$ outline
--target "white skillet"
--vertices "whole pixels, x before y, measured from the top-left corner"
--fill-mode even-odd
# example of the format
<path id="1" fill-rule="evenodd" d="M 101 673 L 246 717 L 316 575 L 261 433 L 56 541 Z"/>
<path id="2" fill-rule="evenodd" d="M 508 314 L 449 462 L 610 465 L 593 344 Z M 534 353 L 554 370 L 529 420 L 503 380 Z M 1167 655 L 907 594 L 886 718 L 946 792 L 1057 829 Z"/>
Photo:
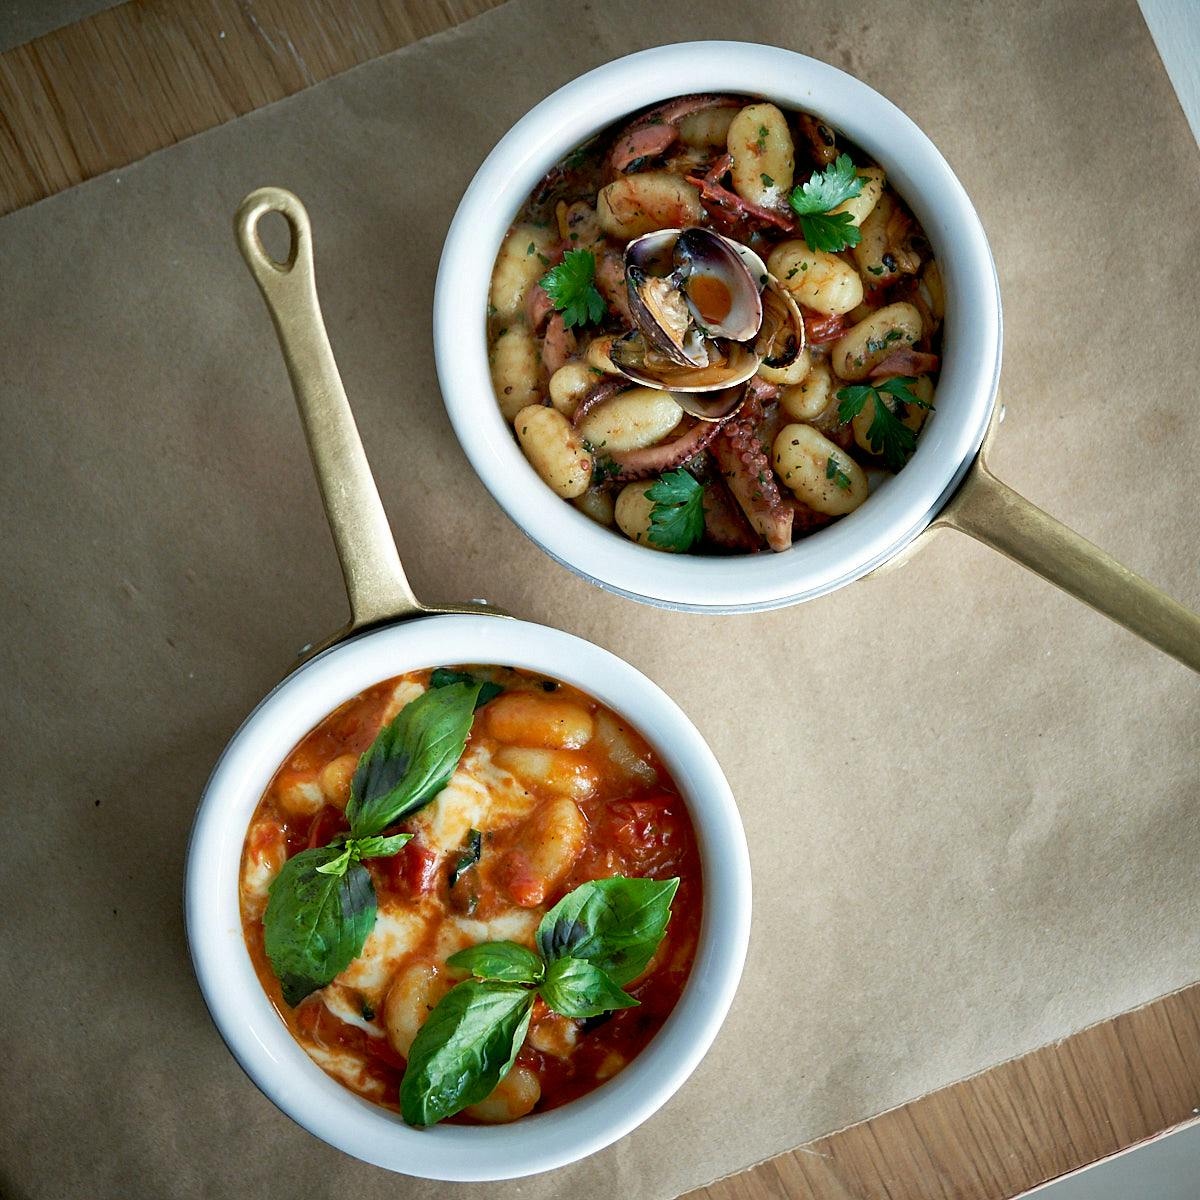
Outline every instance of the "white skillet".
<path id="1" fill-rule="evenodd" d="M 933 143 L 902 111 L 862 81 L 812 58 L 767 45 L 713 41 L 660 46 L 610 62 L 574 80 L 543 100 L 510 130 L 484 161 L 464 195 L 448 233 L 439 270 L 434 305 L 435 351 L 445 405 L 460 442 L 484 484 L 517 525 L 552 557 L 603 588 L 662 607 L 712 613 L 758 611 L 800 603 L 842 587 L 894 560 L 931 526 L 955 527 L 998 549 L 1192 667 L 1200 671 L 1200 618 L 1014 492 L 989 472 L 980 446 L 997 417 L 1003 325 L 997 277 L 986 235 L 963 187 Z M 485 321 L 491 267 L 506 229 L 536 183 L 567 152 L 624 116 L 673 96 L 695 92 L 744 93 L 815 114 L 853 140 L 882 166 L 927 233 L 942 271 L 947 301 L 942 369 L 933 413 L 910 463 L 855 512 L 781 553 L 731 557 L 671 555 L 648 549 L 602 527 L 553 495 L 526 462 L 492 396 Z"/>
<path id="2" fill-rule="evenodd" d="M 463 1181 L 498 1180 L 556 1168 L 599 1150 L 646 1120 L 680 1087 L 706 1052 L 731 1005 L 747 949 L 751 899 L 749 861 L 744 832 L 730 789 L 710 749 L 678 706 L 635 668 L 595 645 L 554 629 L 508 618 L 480 604 L 435 609 L 418 602 L 408 585 L 329 346 L 315 290 L 310 222 L 297 197 L 279 188 L 263 188 L 246 197 L 234 221 L 239 244 L 266 301 L 279 335 L 348 591 L 352 618 L 345 629 L 285 678 L 246 719 L 218 761 L 200 803 L 189 847 L 185 888 L 187 932 L 197 978 L 215 1023 L 237 1061 L 266 1095 L 305 1129 L 351 1155 L 391 1170 L 428 1178 Z M 505 1126 L 410 1128 L 397 1116 L 354 1095 L 323 1072 L 293 1039 L 261 988 L 242 938 L 238 894 L 240 856 L 249 818 L 271 777 L 296 742 L 339 704 L 382 679 L 415 669 L 462 662 L 505 664 L 564 679 L 620 713 L 645 735 L 681 789 L 698 834 L 704 889 L 704 911 L 696 963 L 679 1004 L 651 1043 L 624 1071 L 594 1092 L 561 1108 Z M 258 237 L 257 223 L 268 211 L 283 214 L 292 235 L 286 262 L 271 260 Z"/>

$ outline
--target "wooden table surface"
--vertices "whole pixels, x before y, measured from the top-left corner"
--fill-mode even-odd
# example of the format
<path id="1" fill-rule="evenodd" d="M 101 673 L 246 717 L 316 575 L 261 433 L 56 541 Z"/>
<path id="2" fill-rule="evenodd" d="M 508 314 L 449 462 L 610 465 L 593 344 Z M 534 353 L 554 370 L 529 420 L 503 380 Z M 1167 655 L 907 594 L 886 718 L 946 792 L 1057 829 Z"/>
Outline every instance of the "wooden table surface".
<path id="1" fill-rule="evenodd" d="M 253 10 L 234 0 L 133 0 L 0 54 L 0 214 L 25 206 L 485 11 L 500 0 L 256 0 Z M 1200 1110 L 1200 989 L 1200 983 L 797 1149 L 692 1194 L 691 1200 L 1008 1200 L 1039 1184 L 1193 1119 Z"/>

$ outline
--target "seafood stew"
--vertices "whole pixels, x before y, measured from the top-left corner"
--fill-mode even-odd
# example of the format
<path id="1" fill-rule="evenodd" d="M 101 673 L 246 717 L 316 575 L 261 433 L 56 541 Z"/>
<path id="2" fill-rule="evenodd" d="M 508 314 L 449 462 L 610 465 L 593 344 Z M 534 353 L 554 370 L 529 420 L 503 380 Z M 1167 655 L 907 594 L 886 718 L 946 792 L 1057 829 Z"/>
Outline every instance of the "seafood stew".
<path id="1" fill-rule="evenodd" d="M 377 684 L 340 706 L 300 741 L 274 775 L 251 820 L 241 853 L 240 902 L 244 938 L 260 983 L 294 1038 L 325 1072 L 365 1099 L 401 1113 L 409 1124 L 504 1122 L 565 1104 L 614 1076 L 644 1048 L 676 1006 L 697 951 L 702 903 L 699 857 L 693 824 L 678 789 L 648 744 L 618 715 L 566 683 L 518 669 L 469 666 L 416 671 Z"/>
<path id="2" fill-rule="evenodd" d="M 940 274 L 923 232 L 877 163 L 810 114 L 744 96 L 700 95 L 674 99 L 606 129 L 553 167 L 529 196 L 500 247 L 492 273 L 487 320 L 490 365 L 496 401 L 530 464 L 551 490 L 595 521 L 655 550 L 712 554 L 781 551 L 865 503 L 873 489 L 908 462 L 935 397 L 944 307 Z"/>

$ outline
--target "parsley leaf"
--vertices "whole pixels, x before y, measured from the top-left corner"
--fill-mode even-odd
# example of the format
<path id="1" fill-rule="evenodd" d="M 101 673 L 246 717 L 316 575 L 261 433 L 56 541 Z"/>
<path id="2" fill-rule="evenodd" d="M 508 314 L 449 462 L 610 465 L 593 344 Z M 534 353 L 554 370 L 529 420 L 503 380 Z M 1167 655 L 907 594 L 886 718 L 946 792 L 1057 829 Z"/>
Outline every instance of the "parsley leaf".
<path id="1" fill-rule="evenodd" d="M 832 253 L 856 246 L 861 240 L 861 233 L 858 227 L 853 226 L 851 214 L 843 212 L 834 214 L 800 216 L 800 223 L 802 236 L 811 249 Z"/>
<path id="2" fill-rule="evenodd" d="M 645 493 L 647 498 L 653 502 L 648 540 L 654 545 L 678 551 L 686 551 L 699 541 L 704 532 L 703 487 L 688 471 L 681 468 L 663 474 Z"/>
<path id="3" fill-rule="evenodd" d="M 841 469 L 833 455 L 827 457 L 826 474 L 826 479 L 832 480 L 839 489 L 849 490 L 852 485 L 849 476 Z"/>
<path id="4" fill-rule="evenodd" d="M 569 328 L 599 321 L 604 316 L 606 309 L 605 301 L 594 285 L 596 259 L 590 250 L 567 250 L 560 264 L 547 272 L 540 282 L 557 310 L 563 314 L 564 327 Z"/>
<path id="5" fill-rule="evenodd" d="M 835 213 L 830 210 L 861 193 L 862 182 L 850 157 L 844 153 L 823 170 L 814 173 L 808 181 L 794 188 L 789 198 L 789 205 L 799 217 L 804 239 L 812 249 L 833 252 L 857 245 L 861 239 L 861 232 L 853 223 L 850 213 Z"/>
<path id="6" fill-rule="evenodd" d="M 910 377 L 895 377 L 874 385 L 853 385 L 840 390 L 835 394 L 840 402 L 838 410 L 839 421 L 846 423 L 854 419 L 863 409 L 869 397 L 873 402 L 872 419 L 866 436 L 873 453 L 882 457 L 888 469 L 897 473 L 904 465 L 916 448 L 916 434 L 883 398 L 886 394 L 901 405 L 915 405 L 929 410 L 932 406 L 915 395 L 909 388 L 916 381 Z"/>

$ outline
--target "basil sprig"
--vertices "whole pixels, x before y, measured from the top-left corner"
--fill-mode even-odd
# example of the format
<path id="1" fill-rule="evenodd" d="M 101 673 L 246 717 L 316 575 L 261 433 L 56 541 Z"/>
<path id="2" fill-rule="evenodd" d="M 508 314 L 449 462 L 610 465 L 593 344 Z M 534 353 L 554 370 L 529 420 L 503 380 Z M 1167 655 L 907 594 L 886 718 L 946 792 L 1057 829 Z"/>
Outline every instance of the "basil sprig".
<path id="1" fill-rule="evenodd" d="M 265 951 L 288 1004 L 296 1005 L 313 991 L 328 984 L 357 957 L 374 926 L 377 906 L 373 883 L 362 859 L 395 855 L 412 837 L 408 832 L 384 836 L 382 830 L 428 803 L 449 780 L 462 757 L 482 684 L 457 682 L 425 693 L 408 704 L 384 727 L 361 758 L 352 780 L 347 812 L 350 834 L 338 834 L 328 845 L 306 850 L 289 859 L 271 884 L 263 920 Z"/>
<path id="2" fill-rule="evenodd" d="M 345 847 L 331 845 L 303 851 L 287 861 L 271 885 L 264 920 L 264 949 L 281 984 L 284 1001 L 295 1006 L 310 993 L 329 982 L 358 955 L 375 922 L 376 897 L 369 873 L 361 864 L 345 861 L 342 870 L 326 870 L 345 857 Z"/>
<path id="3" fill-rule="evenodd" d="M 679 878 L 662 881 L 617 876 L 582 884 L 545 914 L 536 933 L 537 952 L 509 941 L 482 943 L 447 958 L 447 965 L 470 972 L 472 977 L 454 986 L 433 1010 L 413 1042 L 399 1093 L 404 1121 L 417 1126 L 431 1125 L 485 1098 L 511 1069 L 525 1036 L 536 996 L 564 1017 L 584 1018 L 639 1005 L 622 987 L 643 972 L 662 941 Z"/>
<path id="4" fill-rule="evenodd" d="M 355 837 L 375 834 L 423 806 L 446 785 L 460 761 L 471 726 L 481 683 L 455 683 L 426 692 L 408 705 L 383 729 L 361 759 L 352 779 L 346 814 Z"/>

